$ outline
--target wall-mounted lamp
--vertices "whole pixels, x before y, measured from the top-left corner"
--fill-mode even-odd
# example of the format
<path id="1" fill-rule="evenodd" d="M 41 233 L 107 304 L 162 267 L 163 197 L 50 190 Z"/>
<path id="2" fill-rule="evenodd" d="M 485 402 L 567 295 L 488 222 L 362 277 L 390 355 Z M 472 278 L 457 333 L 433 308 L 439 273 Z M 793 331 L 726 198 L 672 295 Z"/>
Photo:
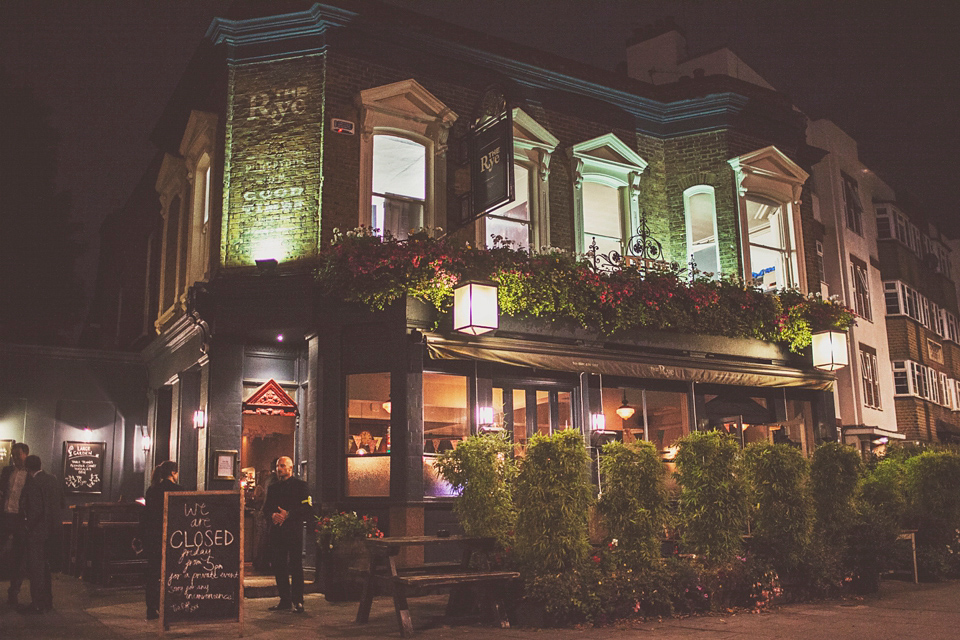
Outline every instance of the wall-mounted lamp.
<path id="1" fill-rule="evenodd" d="M 616 409 L 616 413 L 621 419 L 625 421 L 631 418 L 635 413 L 636 409 L 628 404 L 627 403 L 626 393 L 624 389 L 622 402 L 621 406 Z"/>
<path id="2" fill-rule="evenodd" d="M 206 413 L 203 409 L 199 409 L 194 412 L 193 417 L 194 429 L 200 429 L 205 428 L 207 424 L 207 418 Z"/>
<path id="3" fill-rule="evenodd" d="M 834 371 L 849 364 L 847 348 L 847 333 L 836 330 L 829 330 L 814 333 L 812 337 L 812 343 L 813 363 L 816 368 L 828 371 Z"/>
<path id="4" fill-rule="evenodd" d="M 83 430 L 83 438 L 85 442 L 91 442 L 92 440 L 92 430 L 88 427 L 84 427 Z"/>
<path id="5" fill-rule="evenodd" d="M 605 417 L 603 413 L 595 413 L 591 415 L 591 427 L 594 432 L 600 432 L 605 430 Z"/>
<path id="6" fill-rule="evenodd" d="M 453 326 L 455 331 L 466 333 L 473 335 L 478 335 L 498 329 L 498 310 L 497 285 L 491 282 L 467 281 L 457 286 L 454 291 Z"/>
<path id="7" fill-rule="evenodd" d="M 479 432 L 483 434 L 503 432 L 505 430 L 503 426 L 495 424 L 493 407 L 482 406 L 477 408 L 477 427 Z"/>
<path id="8" fill-rule="evenodd" d="M 390 400 L 383 402 L 382 405 L 381 405 L 383 409 L 388 415 L 391 414 L 392 408 L 392 402 Z"/>
<path id="9" fill-rule="evenodd" d="M 149 428 L 147 425 L 140 425 L 141 439 L 141 444 L 145 455 L 148 454 L 152 446 L 152 439 L 150 435 Z"/>

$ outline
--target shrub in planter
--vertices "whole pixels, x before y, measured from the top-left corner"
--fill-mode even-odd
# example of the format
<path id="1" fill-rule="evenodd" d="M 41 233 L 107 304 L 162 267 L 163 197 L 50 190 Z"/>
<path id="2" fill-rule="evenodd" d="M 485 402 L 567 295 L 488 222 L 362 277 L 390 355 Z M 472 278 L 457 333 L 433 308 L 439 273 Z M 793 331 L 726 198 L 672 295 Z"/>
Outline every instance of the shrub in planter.
<path id="1" fill-rule="evenodd" d="M 741 476 L 739 466 L 739 447 L 734 438 L 716 431 L 693 433 L 680 439 L 675 460 L 676 468 L 675 478 L 680 489 L 679 500 L 679 526 L 684 550 L 718 561 L 730 560 L 741 552 L 746 510 L 746 486 Z"/>
<path id="2" fill-rule="evenodd" d="M 525 456 L 520 464 L 514 493 L 517 510 L 514 551 L 523 568 L 535 574 L 554 574 L 578 567 L 587 557 L 589 550 L 587 516 L 594 489 L 589 479 L 589 459 L 582 436 L 574 430 L 565 430 L 550 436 L 534 435 L 530 440 Z"/>
<path id="3" fill-rule="evenodd" d="M 960 492 L 956 491 L 960 484 L 960 454 L 950 451 L 926 451 L 904 462 L 906 472 L 908 507 L 911 517 L 919 526 L 917 534 L 918 558 L 930 559 L 924 565 L 924 578 L 931 580 L 938 580 L 951 575 L 957 563 L 951 561 L 960 525 Z"/>
<path id="4" fill-rule="evenodd" d="M 882 571 L 890 567 L 891 559 L 896 559 L 897 540 L 901 527 L 906 504 L 904 494 L 905 471 L 902 462 L 896 458 L 889 458 L 881 461 L 863 474 L 855 501 L 856 512 L 854 525 L 848 537 L 848 556 L 847 563 L 854 590 L 865 593 L 876 591 L 879 586 L 879 577 Z M 899 564 L 904 568 L 913 562 L 904 557 Z"/>
<path id="5" fill-rule="evenodd" d="M 753 523 L 753 547 L 757 553 L 771 562 L 781 576 L 794 571 L 800 564 L 810 544 L 812 525 L 812 507 L 808 483 L 809 477 L 808 464 L 799 449 L 788 444 L 755 443 L 744 449 L 744 466 L 751 496 Z"/>
<path id="6" fill-rule="evenodd" d="M 496 538 L 501 545 L 507 546 L 509 532 L 513 530 L 515 515 L 512 499 L 512 483 L 515 478 L 516 468 L 511 453 L 511 446 L 504 434 L 474 435 L 459 444 L 457 448 L 441 453 L 435 464 L 438 471 L 458 493 L 453 507 L 466 535 Z"/>
<path id="7" fill-rule="evenodd" d="M 652 565 L 659 559 L 662 534 L 668 514 L 668 503 L 664 480 L 665 470 L 657 451 L 650 442 L 640 442 L 630 445 L 612 441 L 603 447 L 600 459 L 600 469 L 603 480 L 603 492 L 598 501 L 598 508 L 609 536 L 616 541 L 615 546 L 627 565 Z"/>

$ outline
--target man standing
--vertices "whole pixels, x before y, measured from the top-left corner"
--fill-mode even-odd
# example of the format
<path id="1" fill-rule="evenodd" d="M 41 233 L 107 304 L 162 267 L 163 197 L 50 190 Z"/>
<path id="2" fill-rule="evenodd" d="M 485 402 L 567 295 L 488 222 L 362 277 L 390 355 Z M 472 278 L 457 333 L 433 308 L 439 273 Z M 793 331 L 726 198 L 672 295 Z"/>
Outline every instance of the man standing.
<path id="1" fill-rule="evenodd" d="M 27 567 L 30 584 L 31 604 L 20 610 L 24 613 L 42 613 L 53 608 L 50 563 L 50 545 L 56 542 L 57 528 L 60 524 L 61 497 L 59 483 L 55 476 L 42 471 L 40 458 L 35 455 L 29 455 L 24 462 L 29 478 L 24 489 L 24 506 L 27 530 Z"/>
<path id="2" fill-rule="evenodd" d="M 303 537 L 303 524 L 312 513 L 312 502 L 306 482 L 293 476 L 293 463 L 290 457 L 280 457 L 277 462 L 276 469 L 277 481 L 269 486 L 262 512 L 270 524 L 268 543 L 280 601 L 277 605 L 268 608 L 272 611 L 283 611 L 292 610 L 296 613 L 304 613 L 303 599 L 304 585 L 302 559 Z"/>
<path id="3" fill-rule="evenodd" d="M 155 620 L 159 618 L 160 593 L 162 580 L 162 567 L 164 503 L 164 497 L 167 492 L 185 490 L 178 482 L 179 475 L 178 462 L 167 460 L 156 466 L 151 480 L 151 484 L 145 494 L 145 503 L 140 520 L 142 549 L 147 562 L 145 581 L 146 620 Z"/>
<path id="4" fill-rule="evenodd" d="M 22 505 L 23 488 L 28 478 L 24 463 L 30 451 L 27 444 L 18 442 L 11 447 L 11 463 L 0 472 L 0 551 L 6 554 L 9 561 L 10 584 L 7 595 L 8 603 L 16 607 L 23 576 L 26 553 L 26 539 L 25 518 Z"/>

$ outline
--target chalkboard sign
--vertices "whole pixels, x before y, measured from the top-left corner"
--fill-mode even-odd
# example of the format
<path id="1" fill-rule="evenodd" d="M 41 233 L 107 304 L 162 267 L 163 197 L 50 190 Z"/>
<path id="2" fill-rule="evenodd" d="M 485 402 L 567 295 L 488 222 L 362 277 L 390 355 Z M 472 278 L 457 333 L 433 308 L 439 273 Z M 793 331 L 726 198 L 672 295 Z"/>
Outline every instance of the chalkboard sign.
<path id="1" fill-rule="evenodd" d="M 68 441 L 63 443 L 63 484 L 65 492 L 71 494 L 101 494 L 103 490 L 104 464 L 106 451 L 106 442 L 72 442 Z"/>
<path id="2" fill-rule="evenodd" d="M 174 623 L 239 622 L 242 635 L 243 572 L 243 497 L 240 491 L 209 491 L 205 492 L 169 492 L 165 494 L 164 512 L 163 585 L 161 596 L 161 617 L 164 630 Z"/>

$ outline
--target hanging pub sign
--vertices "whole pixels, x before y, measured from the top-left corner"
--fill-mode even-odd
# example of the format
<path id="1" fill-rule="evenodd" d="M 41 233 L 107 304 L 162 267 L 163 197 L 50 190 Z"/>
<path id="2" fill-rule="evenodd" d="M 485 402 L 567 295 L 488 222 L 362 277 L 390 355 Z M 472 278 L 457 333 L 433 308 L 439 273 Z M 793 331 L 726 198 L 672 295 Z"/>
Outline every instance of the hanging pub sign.
<path id="1" fill-rule="evenodd" d="M 104 465 L 106 446 L 106 442 L 90 442 L 68 441 L 63 443 L 63 485 L 65 493 L 72 494 L 101 494 L 103 490 Z"/>
<path id="2" fill-rule="evenodd" d="M 474 130 L 471 135 L 470 156 L 472 200 L 471 215 L 463 224 L 471 222 L 489 211 L 514 200 L 513 139 L 512 112 L 508 109 L 498 116 L 486 122 Z"/>

